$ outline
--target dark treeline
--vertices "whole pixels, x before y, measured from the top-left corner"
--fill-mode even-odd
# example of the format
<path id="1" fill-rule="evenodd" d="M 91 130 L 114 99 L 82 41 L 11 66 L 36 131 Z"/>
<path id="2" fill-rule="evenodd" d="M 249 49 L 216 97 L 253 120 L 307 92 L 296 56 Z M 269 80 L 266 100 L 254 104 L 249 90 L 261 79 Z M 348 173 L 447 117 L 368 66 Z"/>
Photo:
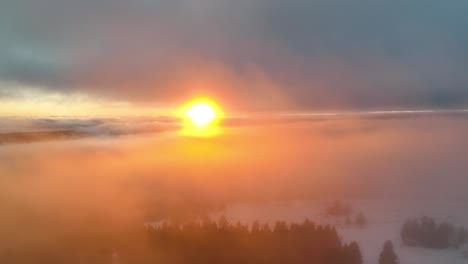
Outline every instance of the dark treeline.
<path id="1" fill-rule="evenodd" d="M 129 225 L 112 228 L 106 227 L 105 223 L 100 224 L 96 222 L 77 227 L 75 231 L 60 228 L 53 225 L 44 226 L 43 230 L 32 232 L 25 225 L 26 232 L 16 241 L 0 248 L 0 263 L 17 264 L 130 264 L 152 264 L 156 263 L 169 264 L 237 264 L 241 263 L 270 264 L 306 264 L 362 264 L 362 259 L 360 249 L 357 243 L 343 244 L 334 227 L 317 225 L 309 221 L 299 224 L 289 225 L 282 221 L 272 225 L 254 223 L 251 227 L 240 223 L 232 224 L 223 218 L 217 222 L 206 220 L 182 224 L 164 224 L 156 226 Z"/>
<path id="2" fill-rule="evenodd" d="M 270 264 L 281 263 L 300 264 L 304 263 L 337 264 L 362 264 L 361 250 L 356 242 L 346 245 L 342 243 L 334 227 L 317 225 L 307 220 L 302 224 L 295 224 L 289 225 L 284 222 L 278 222 L 271 226 L 267 224 L 254 223 L 251 228 L 240 223 L 232 224 L 223 218 L 217 223 L 206 219 L 200 223 L 193 222 L 181 225 L 169 224 L 148 228 L 151 249 L 155 252 L 160 252 L 164 263 L 188 264 L 207 263 L 236 263 L 253 263 L 257 264 L 266 263 Z"/>
<path id="3" fill-rule="evenodd" d="M 403 226 L 401 232 L 401 237 L 405 245 L 438 249 L 453 248 L 457 248 L 465 243 L 467 239 L 467 235 L 466 230 L 462 227 L 457 228 L 453 225 L 446 222 L 439 224 L 437 224 L 433 218 L 427 217 L 423 217 L 420 219 L 411 219 L 406 221 Z"/>

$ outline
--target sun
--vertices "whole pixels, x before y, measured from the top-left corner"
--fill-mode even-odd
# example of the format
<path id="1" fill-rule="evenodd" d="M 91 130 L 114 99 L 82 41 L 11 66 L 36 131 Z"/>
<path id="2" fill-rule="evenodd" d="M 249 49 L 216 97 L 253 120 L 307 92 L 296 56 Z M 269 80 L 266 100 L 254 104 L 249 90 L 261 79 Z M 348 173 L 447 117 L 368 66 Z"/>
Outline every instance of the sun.
<path id="1" fill-rule="evenodd" d="M 189 101 L 178 109 L 176 113 L 181 119 L 183 123 L 180 131 L 181 135 L 193 137 L 213 137 L 219 135 L 222 131 L 221 122 L 224 117 L 224 113 L 219 105 L 212 99 L 205 97 L 199 97 Z"/>
<path id="2" fill-rule="evenodd" d="M 199 127 L 203 127 L 208 125 L 210 124 L 215 120 L 216 116 L 216 110 L 209 104 L 205 102 L 198 102 L 200 103 L 196 103 L 189 108 L 186 113 L 187 116 L 195 126 Z"/>
<path id="3" fill-rule="evenodd" d="M 219 107 L 214 101 L 204 98 L 199 98 L 192 101 L 183 107 L 183 115 L 187 121 L 187 125 L 190 127 L 203 128 L 216 126 L 216 123 L 220 120 L 222 116 L 222 112 Z"/>

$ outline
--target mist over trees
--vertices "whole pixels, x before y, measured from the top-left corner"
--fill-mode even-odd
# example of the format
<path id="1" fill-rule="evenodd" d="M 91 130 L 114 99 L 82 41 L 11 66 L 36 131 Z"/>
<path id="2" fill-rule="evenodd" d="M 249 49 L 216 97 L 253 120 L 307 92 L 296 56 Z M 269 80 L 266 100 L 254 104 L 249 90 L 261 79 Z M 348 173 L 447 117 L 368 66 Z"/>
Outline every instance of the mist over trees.
<path id="1" fill-rule="evenodd" d="M 398 258 L 394 250 L 392 242 L 388 240 L 384 244 L 384 246 L 379 258 L 379 264 L 398 264 L 399 262 Z"/>
<path id="2" fill-rule="evenodd" d="M 325 212 L 327 216 L 336 217 L 347 217 L 351 215 L 353 211 L 353 209 L 351 205 L 347 203 L 337 200 L 325 208 Z"/>
<path id="3" fill-rule="evenodd" d="M 310 263 L 333 264 L 362 264 L 361 252 L 358 244 L 354 242 L 347 244 L 343 243 L 334 227 L 317 225 L 309 221 L 299 224 L 288 225 L 284 222 L 277 222 L 272 226 L 255 222 L 250 228 L 242 223 L 232 224 L 223 218 L 217 223 L 206 219 L 201 223 L 192 222 L 183 225 L 167 224 L 148 228 L 150 243 L 150 248 L 156 252 L 163 252 L 163 259 L 168 263 L 190 264 L 203 263 L 243 263 L 262 264 L 288 263 L 295 264 Z"/>
<path id="4" fill-rule="evenodd" d="M 31 246 L 26 243 L 13 248 L 0 249 L 0 263 L 23 264 L 35 264 L 39 263 L 50 264 L 135 264 L 165 263 L 172 264 L 237 264 L 241 263 L 250 264 L 307 264 L 313 263 L 328 264 L 362 264 L 362 257 L 359 245 L 355 242 L 347 244 L 343 243 L 334 227 L 318 225 L 308 220 L 300 224 L 288 224 L 284 222 L 277 222 L 272 225 L 256 222 L 251 225 L 239 223 L 231 223 L 222 217 L 218 222 L 207 219 L 198 222 L 151 224 L 107 232 L 102 228 L 94 227 L 91 223 L 81 229 L 76 235 L 59 237 L 51 243 L 38 244 Z"/>
<path id="5" fill-rule="evenodd" d="M 337 200 L 332 203 L 327 205 L 324 210 L 325 216 L 335 218 L 340 218 L 344 219 L 344 225 L 348 227 L 352 227 L 363 228 L 367 227 L 368 223 L 368 219 L 363 212 L 357 212 L 353 217 L 353 208 L 350 203 L 339 201 L 341 200 Z"/>
<path id="6" fill-rule="evenodd" d="M 426 216 L 419 219 L 410 219 L 405 222 L 401 230 L 401 237 L 404 244 L 408 246 L 413 246 L 436 249 L 457 248 L 466 243 L 467 239 L 467 231 L 462 227 L 458 227 L 458 228 L 451 224 L 446 222 L 439 224 L 432 218 Z"/>
<path id="7" fill-rule="evenodd" d="M 355 224 L 357 227 L 362 228 L 366 227 L 368 223 L 368 221 L 366 217 L 363 213 L 358 213 L 356 217 Z"/>

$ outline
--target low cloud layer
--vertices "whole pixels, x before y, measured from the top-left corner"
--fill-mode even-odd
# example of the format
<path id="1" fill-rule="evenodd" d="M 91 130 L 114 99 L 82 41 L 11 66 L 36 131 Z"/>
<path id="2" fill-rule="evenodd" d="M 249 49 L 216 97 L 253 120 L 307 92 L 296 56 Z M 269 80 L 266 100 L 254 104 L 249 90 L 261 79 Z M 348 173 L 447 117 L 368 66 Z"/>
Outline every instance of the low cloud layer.
<path id="1" fill-rule="evenodd" d="M 0 118 L 1 127 L 0 132 L 0 145 L 5 144 L 30 143 L 45 141 L 68 140 L 86 138 L 105 137 L 109 138 L 128 135 L 145 134 L 154 134 L 171 131 L 176 131 L 180 129 L 180 121 L 174 118 L 164 117 L 158 118 L 112 118 L 102 119 L 84 118 L 80 119 L 64 118 Z"/>
<path id="2" fill-rule="evenodd" d="M 123 1 L 19 0 L 1 3 L 0 11 L 0 78 L 5 86 L 20 84 L 45 89 L 54 89 L 62 93 L 79 92 L 121 100 L 169 105 L 198 94 L 206 94 L 217 98 L 233 109 L 269 109 L 356 108 L 401 106 L 406 107 L 451 107 L 467 105 L 468 99 L 467 58 L 468 34 L 468 19 L 465 13 L 468 5 L 465 1 L 369 1 L 241 0 L 237 1 L 191 0 Z"/>
<path id="3" fill-rule="evenodd" d="M 161 116 L 159 117 L 142 117 L 98 118 L 76 118 L 58 117 L 40 118 L 6 117 L 0 118 L 0 144 L 32 143 L 42 141 L 69 140 L 74 139 L 104 137 L 110 138 L 122 136 L 144 134 L 173 133 L 184 132 L 184 120 L 173 116 Z M 225 129 L 281 125 L 297 123 L 308 123 L 312 124 L 329 121 L 371 120 L 412 120 L 438 118 L 458 119 L 463 120 L 468 118 L 468 110 L 416 110 L 394 111 L 369 111 L 314 113 L 307 112 L 275 114 L 263 113 L 226 117 L 220 124 L 221 131 Z M 338 135 L 348 132 L 331 129 L 329 135 Z M 359 129 L 365 129 L 366 125 Z"/>
<path id="4" fill-rule="evenodd" d="M 112 138 L 105 140 L 92 138 L 70 141 L 59 141 L 35 144 L 7 145 L 0 146 L 0 171 L 2 187 L 26 185 L 39 184 L 45 188 L 74 181 L 89 185 L 98 179 L 102 186 L 120 184 L 124 191 L 134 190 L 140 200 L 142 194 L 159 195 L 157 190 L 144 190 L 154 188 L 166 192 L 173 188 L 219 196 L 217 200 L 234 199 L 261 199 L 314 197 L 331 195 L 409 197 L 424 195 L 434 197 L 456 197 L 464 195 L 467 150 L 462 143 L 468 129 L 467 116 L 432 116 L 382 119 L 358 117 L 299 120 L 292 122 L 272 122 L 259 125 L 248 124 L 226 127 L 221 135 L 211 138 L 196 138 L 179 136 L 175 133 Z M 97 121 L 69 121 L 62 123 L 74 127 L 99 127 Z M 47 123 L 49 127 L 63 129 L 63 125 L 49 125 L 57 121 L 41 120 L 39 124 Z M 56 189 L 61 192 L 70 187 L 65 185 Z"/>
<path id="5" fill-rule="evenodd" d="M 218 137 L 208 138 L 182 137 L 172 133 L 103 139 L 91 137 L 81 140 L 44 142 L 33 144 L 10 144 L 0 146 L 0 231 L 0 258 L 16 256 L 28 258 L 50 251 L 60 252 L 61 246 L 72 242 L 92 251 L 99 244 L 134 247 L 140 251 L 145 246 L 134 241 L 146 241 L 135 237 L 143 223 L 170 216 L 184 219 L 214 211 L 229 203 L 298 199 L 333 199 L 342 198 L 393 199 L 406 207 L 405 198 L 425 205 L 430 201 L 466 201 L 466 169 L 468 150 L 463 143 L 468 132 L 467 114 L 433 115 L 408 114 L 403 118 L 377 118 L 373 115 L 320 118 L 316 117 L 270 121 L 256 125 L 251 122 L 231 124 Z M 37 119 L 22 123 L 55 131 L 66 129 L 98 130 L 102 126 L 116 122 L 111 120 L 71 120 Z M 132 123 L 127 120 L 117 125 L 123 127 Z"/>

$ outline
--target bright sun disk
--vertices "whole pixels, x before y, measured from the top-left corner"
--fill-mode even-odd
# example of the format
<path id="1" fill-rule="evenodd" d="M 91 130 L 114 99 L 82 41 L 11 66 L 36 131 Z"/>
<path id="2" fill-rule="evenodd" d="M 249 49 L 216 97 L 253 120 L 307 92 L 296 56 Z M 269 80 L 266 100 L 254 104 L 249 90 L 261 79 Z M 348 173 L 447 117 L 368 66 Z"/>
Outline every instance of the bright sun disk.
<path id="1" fill-rule="evenodd" d="M 202 127 L 206 126 L 210 124 L 215 120 L 217 115 L 216 112 L 215 108 L 209 104 L 205 102 L 198 102 L 200 103 L 196 103 L 190 107 L 189 108 L 186 112 L 186 116 L 190 119 L 193 124 L 198 127 Z"/>

